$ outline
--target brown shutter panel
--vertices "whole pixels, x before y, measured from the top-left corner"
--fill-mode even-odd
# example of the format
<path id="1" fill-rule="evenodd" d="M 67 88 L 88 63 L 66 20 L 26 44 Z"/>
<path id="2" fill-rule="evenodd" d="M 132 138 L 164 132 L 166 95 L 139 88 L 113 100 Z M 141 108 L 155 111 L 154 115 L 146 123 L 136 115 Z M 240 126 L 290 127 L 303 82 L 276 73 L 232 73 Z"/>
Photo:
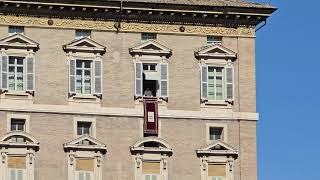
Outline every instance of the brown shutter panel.
<path id="1" fill-rule="evenodd" d="M 8 160 L 8 168 L 26 169 L 26 157 L 21 157 L 23 156 L 18 157 L 18 156 L 16 157 L 12 156 L 11 158 L 9 155 Z"/>
<path id="2" fill-rule="evenodd" d="M 160 162 L 143 162 L 142 168 L 143 174 L 160 174 Z"/>
<path id="3" fill-rule="evenodd" d="M 213 165 L 209 165 L 208 168 L 208 176 L 221 176 L 225 177 L 226 175 L 226 165 L 220 164 L 215 164 Z"/>
<path id="4" fill-rule="evenodd" d="M 94 171 L 94 160 L 92 159 L 77 159 L 76 162 L 76 170 L 79 171 Z"/>

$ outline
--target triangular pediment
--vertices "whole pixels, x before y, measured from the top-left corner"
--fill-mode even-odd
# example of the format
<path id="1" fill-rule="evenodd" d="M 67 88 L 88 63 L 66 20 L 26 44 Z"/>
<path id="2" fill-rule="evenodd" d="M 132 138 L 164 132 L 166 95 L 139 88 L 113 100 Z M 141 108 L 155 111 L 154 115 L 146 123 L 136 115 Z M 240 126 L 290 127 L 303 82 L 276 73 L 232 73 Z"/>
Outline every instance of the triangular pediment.
<path id="1" fill-rule="evenodd" d="M 96 42 L 89 38 L 84 38 L 76 40 L 75 40 L 70 43 L 63 46 L 64 50 L 67 51 L 81 51 L 92 52 L 96 52 L 105 53 L 106 49 L 106 47 Z"/>
<path id="2" fill-rule="evenodd" d="M 38 50 L 39 48 L 39 44 L 31 39 L 21 34 L 15 34 L 11 36 L 9 36 L 0 40 L 0 47 L 8 48 L 23 49 L 31 49 Z"/>
<path id="3" fill-rule="evenodd" d="M 151 54 L 156 55 L 156 54 L 160 55 L 164 55 L 169 56 L 170 54 L 171 56 L 172 50 L 168 48 L 154 40 L 150 40 L 129 49 L 129 52 L 132 54 L 144 54 L 146 55 Z"/>
<path id="4" fill-rule="evenodd" d="M 235 148 L 228 144 L 220 140 L 216 140 L 218 141 L 215 141 L 209 145 L 205 147 L 198 149 L 197 152 L 199 154 L 204 154 L 221 155 L 237 155 L 238 153 L 238 152 Z"/>
<path id="5" fill-rule="evenodd" d="M 237 54 L 231 50 L 219 44 L 214 44 L 212 45 L 204 46 L 195 51 L 195 56 L 198 57 L 205 57 L 228 58 L 236 58 L 237 56 Z"/>
<path id="6" fill-rule="evenodd" d="M 79 150 L 90 151 L 95 150 L 100 151 L 104 153 L 105 153 L 107 149 L 106 150 L 106 145 L 94 138 L 88 135 L 84 135 L 84 136 L 79 137 L 69 142 L 64 144 L 64 148 L 66 151 L 74 149 L 75 150 Z"/>

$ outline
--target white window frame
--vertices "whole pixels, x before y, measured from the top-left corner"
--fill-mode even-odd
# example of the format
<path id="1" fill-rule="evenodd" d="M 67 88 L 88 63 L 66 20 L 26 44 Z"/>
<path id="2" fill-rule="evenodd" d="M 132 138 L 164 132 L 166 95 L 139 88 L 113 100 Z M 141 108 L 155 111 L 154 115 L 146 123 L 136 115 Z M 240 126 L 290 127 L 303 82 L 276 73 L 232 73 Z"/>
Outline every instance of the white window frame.
<path id="1" fill-rule="evenodd" d="M 214 143 L 214 140 L 210 140 L 210 128 L 223 128 L 222 134 L 223 138 L 224 139 L 220 139 L 223 140 L 221 141 L 228 142 L 228 133 L 227 124 L 223 123 L 207 123 L 206 126 L 206 142 L 208 145 L 212 143 L 213 141 Z"/>
<path id="2" fill-rule="evenodd" d="M 91 136 L 95 138 L 96 138 L 96 119 L 94 118 L 88 118 L 78 117 L 74 117 L 73 121 L 73 125 L 74 129 L 73 128 L 74 134 L 74 138 L 76 138 L 82 135 L 78 135 L 77 132 L 78 122 L 87 122 L 91 123 L 90 134 L 89 136 Z"/>
<path id="3" fill-rule="evenodd" d="M 82 87 L 81 86 L 82 92 L 77 92 L 77 79 L 75 85 L 75 89 L 77 94 L 85 95 L 89 95 L 93 96 L 94 77 L 94 62 L 93 60 L 83 59 L 75 59 L 75 65 L 76 63 L 75 69 L 76 73 L 75 75 L 77 78 L 77 71 L 80 70 L 81 70 L 81 74 L 82 82 L 81 81 Z M 85 86 L 85 71 L 88 70 L 90 71 L 90 83 L 91 81 L 90 88 L 90 93 L 86 93 L 84 92 Z M 83 67 L 85 66 L 85 61 L 90 62 L 90 68 Z M 80 68 L 76 66 L 78 61 L 82 61 L 80 62 L 82 63 Z"/>
<path id="4" fill-rule="evenodd" d="M 226 68 L 225 66 L 218 66 L 208 65 L 207 72 L 207 93 L 208 101 L 221 101 L 225 101 L 226 95 L 225 82 L 226 84 L 225 80 L 226 78 L 225 74 Z M 222 77 L 221 75 L 222 79 L 222 99 L 220 100 L 217 99 L 217 86 L 216 81 L 217 77 L 216 72 L 216 68 L 222 68 Z M 215 94 L 215 96 L 214 94 L 215 99 L 210 100 L 209 97 L 209 68 L 214 68 L 214 78 L 215 76 L 214 83 L 214 88 L 213 86 Z"/>
<path id="5" fill-rule="evenodd" d="M 82 173 L 89 173 L 90 175 L 90 180 L 94 180 L 94 172 L 88 171 L 76 171 L 76 176 L 75 180 L 80 180 L 79 176 L 81 172 Z M 85 178 L 84 180 L 86 180 Z"/>
<path id="6" fill-rule="evenodd" d="M 154 175 L 158 177 L 157 178 L 156 180 L 160 180 L 160 176 L 161 178 L 160 174 L 143 174 L 143 176 L 142 180 L 146 180 L 146 177 L 147 175 L 154 176 Z M 152 180 L 154 179 L 149 179 Z"/>
<path id="7" fill-rule="evenodd" d="M 14 56 L 9 55 L 8 58 L 8 75 L 7 79 L 8 85 L 8 90 L 11 91 L 21 92 L 25 92 L 27 87 L 25 86 L 27 85 L 26 82 L 26 61 L 27 57 L 23 56 Z M 18 67 L 22 67 L 23 69 L 23 89 L 21 90 L 16 90 L 18 89 L 17 76 L 17 71 Z M 10 67 L 14 67 L 14 82 L 15 86 L 14 89 L 9 89 L 9 77 L 10 73 L 9 69 Z M 17 57 L 20 58 L 23 58 L 23 63 L 22 65 L 18 64 L 17 63 Z M 10 64 L 10 57 L 16 57 L 14 60 L 14 64 Z"/>
<path id="8" fill-rule="evenodd" d="M 12 180 L 11 175 L 12 175 L 11 172 L 12 170 L 16 171 L 16 174 L 18 174 L 17 171 L 21 170 L 22 172 L 22 180 L 26 180 L 27 179 L 26 170 L 26 169 L 11 168 L 7 168 L 7 172 L 8 180 Z M 17 177 L 13 180 L 19 180 Z"/>
<path id="9" fill-rule="evenodd" d="M 20 114 L 7 114 L 7 132 L 11 132 L 11 120 L 14 119 L 21 119 L 25 120 L 25 127 L 24 132 L 30 133 L 30 115 Z"/>

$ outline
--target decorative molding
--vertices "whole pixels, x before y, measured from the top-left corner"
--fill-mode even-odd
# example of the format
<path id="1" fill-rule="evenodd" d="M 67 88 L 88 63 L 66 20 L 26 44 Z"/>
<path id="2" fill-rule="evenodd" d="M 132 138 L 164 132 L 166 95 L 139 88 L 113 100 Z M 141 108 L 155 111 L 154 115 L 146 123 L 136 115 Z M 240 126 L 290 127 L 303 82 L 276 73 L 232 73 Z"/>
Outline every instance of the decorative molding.
<path id="1" fill-rule="evenodd" d="M 144 32 L 163 33 L 174 34 L 197 35 L 213 35 L 222 36 L 245 37 L 255 37 L 255 27 L 245 27 L 231 28 L 223 27 L 205 26 L 183 25 L 185 29 L 182 33 L 180 30 L 181 25 L 159 24 L 133 23 L 122 22 L 120 32 Z M 63 28 L 72 29 L 78 29 L 76 28 L 109 31 L 118 31 L 114 26 L 115 22 L 113 21 L 90 20 L 68 19 L 48 18 L 40 17 L 14 16 L 0 15 L 0 25 L 11 25 L 31 27 Z"/>
<path id="2" fill-rule="evenodd" d="M 11 111 L 29 113 L 45 113 L 66 114 L 89 115 L 115 116 L 124 117 L 143 117 L 143 109 L 123 108 L 92 107 L 88 106 L 54 105 L 44 105 L 34 104 L 30 105 L 26 104 L 24 105 L 17 103 L 0 103 L 0 111 Z M 194 111 L 172 110 L 165 110 L 159 109 L 159 117 L 162 118 L 187 119 L 201 119 L 206 120 L 210 119 L 221 120 L 238 120 L 257 121 L 259 118 L 259 114 L 251 112 L 233 112 L 230 110 L 226 110 L 222 111 L 218 109 L 216 110 L 212 109 L 208 110 Z"/>

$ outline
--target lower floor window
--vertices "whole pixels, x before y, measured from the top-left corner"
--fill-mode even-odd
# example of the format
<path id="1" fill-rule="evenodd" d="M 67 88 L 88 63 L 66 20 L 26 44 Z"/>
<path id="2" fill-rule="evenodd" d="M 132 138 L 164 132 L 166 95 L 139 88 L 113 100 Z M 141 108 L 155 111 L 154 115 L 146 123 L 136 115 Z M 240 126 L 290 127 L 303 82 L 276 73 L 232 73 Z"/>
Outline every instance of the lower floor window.
<path id="1" fill-rule="evenodd" d="M 160 180 L 160 162 L 143 162 L 142 170 L 143 172 L 143 180 Z"/>
<path id="2" fill-rule="evenodd" d="M 22 156 L 9 156 L 8 159 L 8 180 L 23 180 L 25 179 L 26 161 L 26 157 Z"/>
<path id="3" fill-rule="evenodd" d="M 77 180 L 93 180 L 93 172 L 85 171 L 78 171 L 77 174 Z"/>
<path id="4" fill-rule="evenodd" d="M 226 165 L 222 164 L 210 164 L 208 167 L 208 179 L 211 180 L 225 180 L 226 174 Z"/>
<path id="5" fill-rule="evenodd" d="M 94 160 L 92 159 L 77 159 L 76 162 L 76 180 L 93 180 L 94 164 Z"/>

